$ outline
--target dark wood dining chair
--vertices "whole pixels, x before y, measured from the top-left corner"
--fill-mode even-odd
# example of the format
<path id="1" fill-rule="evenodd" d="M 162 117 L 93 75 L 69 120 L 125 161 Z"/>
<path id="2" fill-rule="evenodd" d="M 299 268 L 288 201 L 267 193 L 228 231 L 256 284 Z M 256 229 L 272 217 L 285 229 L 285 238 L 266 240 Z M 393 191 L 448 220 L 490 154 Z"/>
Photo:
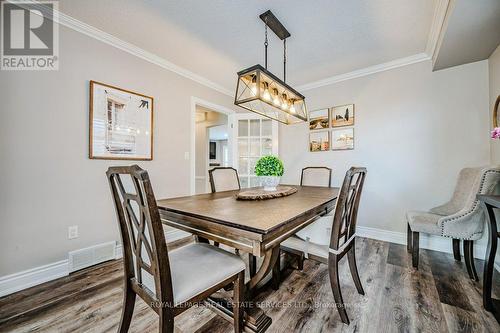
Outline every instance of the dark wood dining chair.
<path id="1" fill-rule="evenodd" d="M 302 168 L 300 186 L 311 186 L 330 187 L 331 183 L 332 169 L 327 167 L 321 166 L 309 166 L 309 167 Z"/>
<path id="2" fill-rule="evenodd" d="M 301 170 L 300 186 L 304 186 L 331 187 L 331 183 L 332 169 L 324 166 L 309 166 L 304 168 Z M 321 229 L 324 224 L 331 226 L 332 221 L 331 212 L 330 213 L 322 217 L 315 222 L 300 231 L 300 238 L 305 239 L 310 235 L 307 234 L 318 231 L 315 229 Z M 276 263 L 273 269 L 273 280 L 272 285 L 275 290 L 279 289 L 279 286 L 281 278 L 281 258 Z M 283 252 L 294 257 L 297 262 L 297 269 L 303 270 L 304 253 L 289 252 L 286 248 L 280 248 L 280 252 L 279 259 Z"/>
<path id="3" fill-rule="evenodd" d="M 281 247 L 287 251 L 297 254 L 306 254 L 307 258 L 328 264 L 330 283 L 334 297 L 342 322 L 349 325 L 349 319 L 344 304 L 340 287 L 338 262 L 347 254 L 350 271 L 356 287 L 359 294 L 364 295 L 364 291 L 360 280 L 355 257 L 355 249 L 356 227 L 357 214 L 363 186 L 367 171 L 365 168 L 351 167 L 346 174 L 336 202 L 336 207 L 333 216 L 333 223 L 329 245 L 321 245 L 306 241 L 295 236 L 293 236 L 281 243 Z"/>
<path id="4" fill-rule="evenodd" d="M 211 188 L 212 193 L 225 191 L 236 190 L 241 189 L 238 175 L 237 170 L 231 167 L 215 167 L 209 171 L 209 177 Z"/>
<path id="5" fill-rule="evenodd" d="M 236 169 L 231 167 L 215 167 L 209 171 L 209 179 L 211 186 L 211 192 L 213 193 L 225 191 L 236 190 L 241 190 L 238 173 Z M 256 270 L 256 257 L 250 254 L 249 255 L 249 267 L 250 275 L 255 274 Z M 198 238 L 199 241 L 208 242 L 208 240 Z M 214 246 L 219 246 L 219 242 L 214 242 Z M 235 253 L 239 255 L 239 250 L 235 248 Z"/>
<path id="6" fill-rule="evenodd" d="M 163 227 L 148 173 L 136 165 L 128 167 L 112 167 L 108 169 L 107 176 L 113 197 L 123 244 L 124 284 L 124 295 L 122 313 L 118 332 L 123 333 L 128 331 L 131 323 L 136 297 L 142 298 L 159 316 L 159 333 L 174 332 L 174 317 L 196 304 L 202 301 L 215 292 L 234 283 L 233 307 L 234 313 L 234 332 L 242 332 L 243 317 L 241 304 L 244 291 L 244 262 L 237 256 L 208 244 L 194 243 L 172 251 L 167 250 Z"/>

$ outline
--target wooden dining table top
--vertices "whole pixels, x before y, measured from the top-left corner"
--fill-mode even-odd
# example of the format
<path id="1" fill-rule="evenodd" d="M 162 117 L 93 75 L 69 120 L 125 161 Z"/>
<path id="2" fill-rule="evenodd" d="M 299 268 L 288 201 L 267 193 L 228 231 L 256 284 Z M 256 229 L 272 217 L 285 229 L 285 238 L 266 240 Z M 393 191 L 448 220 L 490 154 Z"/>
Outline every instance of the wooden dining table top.
<path id="1" fill-rule="evenodd" d="M 295 219 L 329 203 L 334 202 L 338 196 L 339 188 L 334 188 L 291 185 L 286 185 L 297 188 L 297 192 L 289 196 L 265 200 L 237 200 L 236 195 L 241 191 L 227 191 L 214 193 L 202 194 L 159 200 L 157 204 L 160 211 L 167 211 L 197 218 L 216 223 L 261 234 L 266 234 Z"/>

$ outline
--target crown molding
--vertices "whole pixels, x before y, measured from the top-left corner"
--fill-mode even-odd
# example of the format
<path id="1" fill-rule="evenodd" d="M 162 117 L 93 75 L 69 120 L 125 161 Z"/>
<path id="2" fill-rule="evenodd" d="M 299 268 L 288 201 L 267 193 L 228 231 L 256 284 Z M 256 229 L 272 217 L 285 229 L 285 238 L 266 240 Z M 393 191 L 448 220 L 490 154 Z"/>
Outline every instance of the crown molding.
<path id="1" fill-rule="evenodd" d="M 200 75 L 196 74 L 165 59 L 141 48 L 85 23 L 57 10 L 58 15 L 55 15 L 55 22 L 61 25 L 81 33 L 105 43 L 156 65 L 217 91 L 230 97 L 234 97 L 234 92 Z M 40 3 L 33 1 L 31 4 L 35 5 L 38 10 L 42 13 L 47 13 L 48 8 Z M 16 4 L 23 8 L 23 3 L 16 3 L 16 1 L 7 1 Z"/>
<path id="2" fill-rule="evenodd" d="M 424 61 L 430 60 L 429 54 L 424 53 L 421 53 L 398 59 L 388 62 L 371 66 L 361 69 L 342 74 L 329 77 L 324 79 L 301 85 L 296 88 L 297 90 L 304 91 L 313 89 L 325 86 L 344 81 L 369 75 L 405 66 L 417 63 Z"/>
<path id="3" fill-rule="evenodd" d="M 435 10 L 433 20 L 429 34 L 425 52 L 368 67 L 342 74 L 336 75 L 301 85 L 297 86 L 296 89 L 302 91 L 310 90 L 324 86 L 381 72 L 429 60 L 433 60 L 433 65 L 438 53 L 446 29 L 449 16 L 453 9 L 456 0 L 439 0 Z M 57 23 L 78 32 L 82 33 L 151 63 L 159 66 L 228 96 L 233 97 L 233 91 L 226 88 L 202 76 L 192 72 L 165 59 L 152 53 L 83 22 L 76 19 L 58 10 L 58 15 Z M 43 14 L 48 9 L 42 4 L 32 1 L 39 9 Z M 12 0 L 7 2 L 17 2 Z M 22 7 L 22 3 L 17 5 Z"/>
<path id="4" fill-rule="evenodd" d="M 449 19 L 455 7 L 456 0 L 439 0 L 435 10 L 433 19 L 429 34 L 428 40 L 425 53 L 429 55 L 432 60 L 433 68 L 437 57 L 446 31 L 448 26 Z"/>

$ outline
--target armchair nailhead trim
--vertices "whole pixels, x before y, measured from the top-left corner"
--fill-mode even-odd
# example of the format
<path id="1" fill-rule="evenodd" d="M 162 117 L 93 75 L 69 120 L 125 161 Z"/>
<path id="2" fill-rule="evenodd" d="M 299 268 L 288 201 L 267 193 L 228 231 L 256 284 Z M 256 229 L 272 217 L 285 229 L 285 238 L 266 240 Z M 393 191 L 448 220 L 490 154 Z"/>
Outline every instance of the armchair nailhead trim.
<path id="1" fill-rule="evenodd" d="M 452 238 L 453 237 L 445 236 L 444 233 L 444 224 L 465 217 L 474 213 L 479 206 L 479 202 L 476 198 L 473 205 L 473 206 L 470 210 L 463 214 L 459 216 L 457 216 L 451 219 L 443 221 L 441 227 L 441 236 L 444 237 Z M 483 190 L 484 184 L 486 180 L 486 177 L 488 173 L 500 173 L 500 171 L 498 170 L 488 170 L 482 175 L 480 186 L 478 192 L 479 194 Z M 481 232 L 476 232 L 472 234 L 468 237 L 462 239 L 469 239 L 473 237 L 474 235 L 483 233 Z"/>

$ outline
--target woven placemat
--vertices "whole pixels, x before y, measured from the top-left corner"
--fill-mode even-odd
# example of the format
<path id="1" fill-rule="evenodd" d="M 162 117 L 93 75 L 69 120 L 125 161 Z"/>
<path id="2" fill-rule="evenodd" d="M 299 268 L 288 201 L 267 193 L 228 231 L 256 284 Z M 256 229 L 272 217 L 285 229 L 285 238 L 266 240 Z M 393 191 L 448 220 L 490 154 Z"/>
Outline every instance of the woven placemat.
<path id="1" fill-rule="evenodd" d="M 247 190 L 240 191 L 236 198 L 239 200 L 264 200 L 282 197 L 290 195 L 296 193 L 297 189 L 295 187 L 287 186 L 278 186 L 276 191 L 266 191 L 262 188 L 257 189 Z"/>

